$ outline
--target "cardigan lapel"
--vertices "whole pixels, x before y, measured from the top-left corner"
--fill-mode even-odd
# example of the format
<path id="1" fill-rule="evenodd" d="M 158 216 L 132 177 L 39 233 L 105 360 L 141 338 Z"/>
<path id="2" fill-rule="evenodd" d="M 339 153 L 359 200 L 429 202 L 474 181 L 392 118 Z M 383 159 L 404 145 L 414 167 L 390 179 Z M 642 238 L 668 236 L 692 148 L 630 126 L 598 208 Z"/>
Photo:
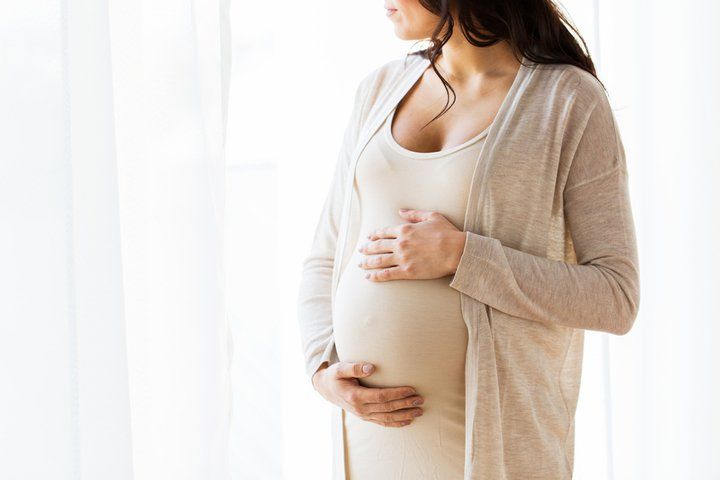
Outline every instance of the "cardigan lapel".
<path id="1" fill-rule="evenodd" d="M 332 293 L 331 297 L 334 301 L 335 292 L 340 273 L 345 247 L 345 239 L 349 225 L 349 216 L 356 165 L 360 155 L 385 118 L 396 104 L 400 101 L 421 76 L 429 64 L 429 60 L 420 57 L 415 63 L 411 64 L 407 71 L 400 74 L 388 88 L 379 94 L 378 98 L 374 102 L 366 121 L 362 126 L 358 141 L 351 156 L 348 174 L 345 180 L 343 204 L 341 219 L 338 235 L 332 282 Z"/>
<path id="2" fill-rule="evenodd" d="M 472 178 L 465 212 L 464 231 L 476 231 L 479 227 L 480 200 L 483 198 L 485 181 L 493 158 L 492 153 L 499 141 L 501 141 L 507 119 L 518 113 L 514 108 L 518 103 L 522 90 L 520 90 L 521 85 L 527 81 L 529 77 L 528 73 L 530 61 L 523 56 L 521 64 L 512 84 L 492 122 L 486 138 L 481 148 Z"/>
<path id="3" fill-rule="evenodd" d="M 499 385 L 496 368 L 496 359 L 492 329 L 490 323 L 489 307 L 462 293 L 460 297 L 462 315 L 468 330 L 468 343 L 466 352 L 465 387 L 466 402 L 465 435 L 466 440 L 464 480 L 478 480 L 482 478 L 505 479 L 501 417 L 502 413 L 499 408 Z M 508 122 L 515 115 L 520 115 L 519 101 L 525 86 L 531 79 L 530 70 L 531 62 L 523 56 L 521 64 L 513 82 L 492 123 L 478 158 L 469 189 L 463 230 L 479 233 L 481 228 L 492 230 L 492 225 L 483 225 L 482 211 L 484 206 L 487 180 L 497 147 L 503 141 Z M 500 432 L 500 436 L 487 435 L 487 432 Z"/>

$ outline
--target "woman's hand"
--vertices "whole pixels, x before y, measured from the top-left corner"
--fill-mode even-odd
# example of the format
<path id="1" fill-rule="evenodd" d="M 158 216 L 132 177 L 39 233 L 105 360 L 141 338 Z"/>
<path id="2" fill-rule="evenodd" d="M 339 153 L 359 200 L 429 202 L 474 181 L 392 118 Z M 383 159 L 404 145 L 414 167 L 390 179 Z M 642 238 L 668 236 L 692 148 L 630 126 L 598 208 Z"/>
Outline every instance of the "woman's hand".
<path id="1" fill-rule="evenodd" d="M 400 427 L 410 424 L 415 417 L 422 415 L 423 411 L 417 406 L 423 403 L 423 398 L 416 394 L 415 389 L 408 386 L 384 388 L 372 388 L 359 385 L 358 379 L 371 375 L 375 367 L 371 364 L 360 362 L 339 362 L 327 367 L 322 367 L 312 376 L 312 382 L 316 390 L 328 401 L 365 420 L 387 427 Z"/>
<path id="2" fill-rule="evenodd" d="M 381 281 L 401 279 L 434 279 L 455 273 L 464 249 L 466 233 L 457 229 L 445 216 L 437 212 L 421 210 L 401 209 L 398 213 L 411 222 L 385 228 L 371 232 L 368 236 L 368 241 L 359 247 L 359 252 L 367 254 L 358 266 L 370 270 L 365 277 L 372 281 Z"/>

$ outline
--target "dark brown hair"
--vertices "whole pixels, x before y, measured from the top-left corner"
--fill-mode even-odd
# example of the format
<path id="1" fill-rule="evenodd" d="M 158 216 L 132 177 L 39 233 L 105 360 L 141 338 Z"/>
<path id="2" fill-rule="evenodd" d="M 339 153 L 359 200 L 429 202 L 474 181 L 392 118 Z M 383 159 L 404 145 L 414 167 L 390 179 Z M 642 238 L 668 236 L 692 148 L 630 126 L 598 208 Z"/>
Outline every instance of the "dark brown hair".
<path id="1" fill-rule="evenodd" d="M 570 64 L 585 70 L 597 78 L 594 64 L 588 51 L 587 45 L 577 29 L 566 17 L 552 0 L 419 0 L 420 4 L 429 11 L 441 18 L 431 35 L 429 48 L 408 53 L 408 55 L 420 55 L 430 60 L 432 67 L 444 85 L 449 98 L 448 87 L 453 93 L 453 102 L 446 106 L 431 122 L 449 110 L 455 100 L 455 92 L 436 68 L 435 60 L 440 53 L 443 45 L 451 38 L 455 24 L 450 8 L 455 8 L 462 33 L 469 42 L 478 47 L 486 47 L 491 46 L 502 40 L 508 41 L 518 61 L 522 61 L 521 55 L 533 62 L 541 64 Z M 441 38 L 439 36 L 447 23 L 447 30 Z"/>

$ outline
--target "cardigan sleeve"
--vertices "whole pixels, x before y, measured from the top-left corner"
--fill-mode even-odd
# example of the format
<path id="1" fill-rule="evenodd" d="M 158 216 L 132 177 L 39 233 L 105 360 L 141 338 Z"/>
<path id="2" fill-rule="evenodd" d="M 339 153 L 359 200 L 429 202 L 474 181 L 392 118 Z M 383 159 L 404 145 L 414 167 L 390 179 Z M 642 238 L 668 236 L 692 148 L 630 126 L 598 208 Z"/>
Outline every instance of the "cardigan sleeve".
<path id="1" fill-rule="evenodd" d="M 524 319 L 569 327 L 601 331 L 621 335 L 630 331 L 638 312 L 640 291 L 636 240 L 628 188 L 628 178 L 624 150 L 607 97 L 603 95 L 594 104 L 570 165 L 563 193 L 565 219 L 575 251 L 577 263 L 569 263 L 541 257 L 506 246 L 499 239 L 468 232 L 463 252 L 450 286 L 493 308 Z"/>
<path id="2" fill-rule="evenodd" d="M 338 361 L 334 344 L 331 299 L 331 291 L 334 260 L 346 180 L 349 168 L 350 158 L 358 139 L 366 98 L 368 76 L 356 86 L 352 111 L 346 124 L 340 150 L 336 162 L 334 171 L 316 226 L 309 254 L 303 259 L 297 301 L 297 314 L 302 348 L 305 360 L 305 372 L 311 378 L 324 361 L 332 364 Z"/>

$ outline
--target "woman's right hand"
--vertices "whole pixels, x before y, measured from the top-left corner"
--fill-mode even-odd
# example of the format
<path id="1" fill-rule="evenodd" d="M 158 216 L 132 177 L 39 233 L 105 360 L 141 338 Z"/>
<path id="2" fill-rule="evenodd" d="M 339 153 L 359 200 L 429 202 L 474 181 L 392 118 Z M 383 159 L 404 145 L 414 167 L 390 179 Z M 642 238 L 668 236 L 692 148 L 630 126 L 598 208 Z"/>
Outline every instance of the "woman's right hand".
<path id="1" fill-rule="evenodd" d="M 409 424 L 418 416 L 422 415 L 423 411 L 419 407 L 424 401 L 416 392 L 414 388 L 406 386 L 398 387 L 378 388 L 361 386 L 358 379 L 371 375 L 375 369 L 372 364 L 361 362 L 338 362 L 327 367 L 325 362 L 316 372 L 312 378 L 313 387 L 328 401 L 365 420 L 387 427 L 401 427 Z"/>

